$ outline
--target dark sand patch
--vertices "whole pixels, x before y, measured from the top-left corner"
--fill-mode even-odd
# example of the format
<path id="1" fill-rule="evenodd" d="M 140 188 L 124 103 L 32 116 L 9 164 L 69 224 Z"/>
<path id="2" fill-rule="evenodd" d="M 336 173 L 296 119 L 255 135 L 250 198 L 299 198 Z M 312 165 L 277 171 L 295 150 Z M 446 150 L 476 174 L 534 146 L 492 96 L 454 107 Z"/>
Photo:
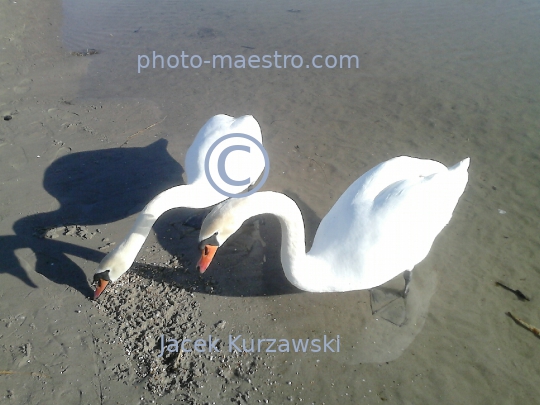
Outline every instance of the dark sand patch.
<path id="1" fill-rule="evenodd" d="M 167 267 L 144 264 L 137 264 L 117 282 L 110 286 L 95 304 L 99 311 L 110 320 L 106 325 L 105 335 L 97 338 L 96 345 L 105 350 L 108 345 L 121 344 L 125 351 L 125 363 L 110 365 L 118 381 L 126 381 L 143 386 L 152 394 L 195 404 L 202 400 L 202 388 L 207 392 L 217 391 L 220 399 L 240 403 L 261 394 L 254 381 L 262 369 L 270 369 L 266 362 L 272 360 L 266 356 L 264 362 L 260 354 L 240 353 L 235 350 L 229 351 L 224 328 L 231 329 L 225 319 L 210 325 L 204 322 L 199 302 L 193 292 L 212 291 L 212 282 L 192 276 L 189 281 L 178 274 L 186 271 L 184 265 L 176 258 L 172 258 Z M 200 353 L 194 350 L 193 343 L 198 339 L 205 339 L 208 345 L 199 347 Z M 186 352 L 182 352 L 181 345 L 183 339 L 189 339 L 185 346 Z M 214 343 L 210 352 L 208 341 Z M 166 348 L 162 351 L 162 338 Z"/>

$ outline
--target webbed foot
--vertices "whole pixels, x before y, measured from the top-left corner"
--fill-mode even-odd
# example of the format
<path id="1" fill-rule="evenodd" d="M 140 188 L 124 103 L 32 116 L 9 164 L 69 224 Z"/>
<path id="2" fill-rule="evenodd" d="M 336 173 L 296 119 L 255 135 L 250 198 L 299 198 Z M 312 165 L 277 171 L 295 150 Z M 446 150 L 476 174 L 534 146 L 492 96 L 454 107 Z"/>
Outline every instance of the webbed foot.
<path id="1" fill-rule="evenodd" d="M 405 287 L 401 290 L 388 286 L 382 286 L 370 289 L 372 314 L 388 321 L 398 326 L 401 326 L 405 324 L 407 320 L 406 307 L 406 298 L 409 292 L 409 287 L 411 279 L 412 273 L 411 271 L 406 271 L 402 274 L 405 280 Z M 388 284 L 394 284 L 392 281 Z"/>

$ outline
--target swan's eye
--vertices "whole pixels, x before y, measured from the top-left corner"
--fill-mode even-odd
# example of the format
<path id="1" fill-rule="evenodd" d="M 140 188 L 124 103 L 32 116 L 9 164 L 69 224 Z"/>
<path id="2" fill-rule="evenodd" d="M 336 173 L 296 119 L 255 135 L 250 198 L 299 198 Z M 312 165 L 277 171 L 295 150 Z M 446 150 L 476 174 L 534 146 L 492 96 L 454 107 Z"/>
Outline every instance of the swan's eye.
<path id="1" fill-rule="evenodd" d="M 109 277 L 110 270 L 105 270 L 105 271 L 98 273 L 94 274 L 93 281 L 95 283 L 100 282 L 98 281 L 102 280 L 110 281 L 110 275 Z"/>
<path id="2" fill-rule="evenodd" d="M 204 251 L 207 255 L 206 246 L 207 245 L 219 247 L 220 245 L 218 241 L 217 240 L 217 236 L 218 232 L 215 232 L 212 236 L 200 242 L 199 243 L 199 249 L 202 253 Z"/>

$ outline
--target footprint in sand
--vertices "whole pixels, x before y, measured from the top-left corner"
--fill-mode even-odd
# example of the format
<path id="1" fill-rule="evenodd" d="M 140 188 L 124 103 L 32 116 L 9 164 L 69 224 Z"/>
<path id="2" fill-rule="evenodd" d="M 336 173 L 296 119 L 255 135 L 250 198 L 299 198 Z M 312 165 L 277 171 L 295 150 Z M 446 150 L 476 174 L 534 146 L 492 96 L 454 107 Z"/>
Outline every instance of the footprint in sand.
<path id="1" fill-rule="evenodd" d="M 30 84 L 32 81 L 32 79 L 23 79 L 18 85 L 13 87 L 13 91 L 17 94 L 23 94 L 27 92 L 31 89 Z"/>

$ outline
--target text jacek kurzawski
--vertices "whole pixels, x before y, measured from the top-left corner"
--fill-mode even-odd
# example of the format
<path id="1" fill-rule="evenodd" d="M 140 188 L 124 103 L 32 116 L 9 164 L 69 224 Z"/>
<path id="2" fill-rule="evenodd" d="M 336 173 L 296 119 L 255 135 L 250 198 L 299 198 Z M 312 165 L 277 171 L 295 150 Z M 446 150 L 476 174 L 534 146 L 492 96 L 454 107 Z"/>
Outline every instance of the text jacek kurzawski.
<path id="1" fill-rule="evenodd" d="M 340 351 L 340 337 L 338 334 L 335 338 L 331 338 L 325 335 L 321 338 L 291 339 L 261 338 L 257 339 L 251 338 L 247 339 L 242 337 L 242 335 L 229 335 L 227 348 L 223 347 L 225 342 L 218 338 L 213 337 L 209 334 L 208 339 L 200 338 L 195 340 L 189 339 L 185 339 L 179 340 L 161 335 L 160 338 L 161 349 L 158 357 L 162 357 L 166 351 L 170 353 L 179 352 L 186 352 L 207 353 L 227 351 L 229 352 L 264 353 L 274 353 L 278 352 L 285 353 L 307 353 L 330 352 L 332 353 Z"/>

